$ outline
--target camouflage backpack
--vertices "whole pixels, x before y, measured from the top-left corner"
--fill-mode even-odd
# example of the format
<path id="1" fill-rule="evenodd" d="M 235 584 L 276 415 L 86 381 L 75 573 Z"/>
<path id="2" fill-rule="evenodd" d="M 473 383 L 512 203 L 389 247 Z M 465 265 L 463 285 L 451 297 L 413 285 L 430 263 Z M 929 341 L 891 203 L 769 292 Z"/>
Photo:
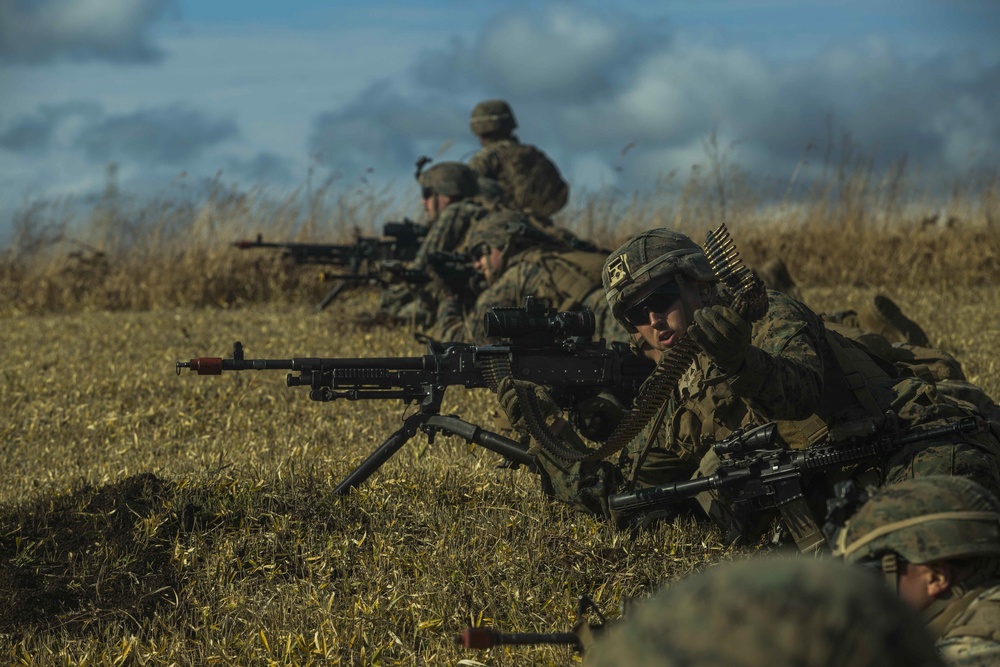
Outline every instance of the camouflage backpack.
<path id="1" fill-rule="evenodd" d="M 542 216 L 549 216 L 560 210 L 568 200 L 569 188 L 556 166 L 544 152 L 533 146 L 506 139 L 489 146 L 499 159 L 501 170 L 497 180 L 508 194 L 508 199 L 512 205 L 530 210 Z"/>

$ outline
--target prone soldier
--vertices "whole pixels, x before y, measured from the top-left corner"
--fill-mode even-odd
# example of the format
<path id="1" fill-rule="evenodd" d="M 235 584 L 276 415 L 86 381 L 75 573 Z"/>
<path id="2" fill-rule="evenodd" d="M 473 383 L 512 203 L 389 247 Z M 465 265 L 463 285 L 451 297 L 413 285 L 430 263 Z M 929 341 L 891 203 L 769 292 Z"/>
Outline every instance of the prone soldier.
<path id="1" fill-rule="evenodd" d="M 851 563 L 868 565 L 880 572 L 891 589 L 914 610 L 922 614 L 946 663 L 954 666 L 969 667 L 1000 664 L 1000 502 L 981 485 L 959 477 L 930 476 L 899 483 L 880 490 L 848 520 L 838 536 L 836 554 Z"/>
<path id="2" fill-rule="evenodd" d="M 462 242 L 471 224 L 490 212 L 478 199 L 479 189 L 476 175 L 465 164 L 458 162 L 441 162 L 421 171 L 418 177 L 422 203 L 427 215 L 429 230 L 411 265 L 413 269 L 426 270 L 431 256 L 437 253 L 455 251 Z M 379 310 L 398 319 L 411 320 L 423 327 L 432 326 L 438 300 L 444 290 L 437 284 L 419 288 L 403 284 L 391 285 L 383 294 Z"/>
<path id="3" fill-rule="evenodd" d="M 537 228 L 526 215 L 510 210 L 499 210 L 473 223 L 464 243 L 478 270 L 484 275 L 487 285 L 468 315 L 464 313 L 463 305 L 455 299 L 443 300 L 439 308 L 435 326 L 429 335 L 436 340 L 479 343 L 485 340 L 483 324 L 485 314 L 495 307 L 519 307 L 529 295 L 561 312 L 587 309 L 595 312 L 596 326 L 595 336 L 609 341 L 626 340 L 627 336 L 610 314 L 601 281 L 601 274 L 607 253 L 594 250 L 590 245 L 555 227 Z"/>
<path id="4" fill-rule="evenodd" d="M 657 228 L 638 235 L 611 254 L 604 266 L 603 282 L 612 316 L 631 334 L 634 351 L 655 361 L 668 360 L 673 347 L 692 350 L 684 368 L 663 368 L 664 374 L 676 374 L 678 379 L 634 437 L 623 443 L 619 460 L 568 460 L 541 448 L 537 457 L 546 477 L 542 484 L 558 499 L 590 512 L 610 517 L 607 499 L 614 492 L 710 475 L 719 463 L 709 444 L 740 430 L 775 421 L 781 446 L 796 449 L 860 437 L 873 432 L 947 423 L 970 415 L 971 406 L 941 397 L 933 386 L 916 377 L 900 377 L 893 365 L 883 364 L 860 347 L 826 329 L 818 316 L 801 303 L 773 290 L 766 292 L 767 311 L 752 322 L 731 307 L 728 288 L 720 283 L 702 248 L 681 233 Z M 907 445 L 886 459 L 841 473 L 871 487 L 930 474 L 959 474 L 1000 489 L 997 456 L 1000 444 L 993 434 L 953 435 Z M 829 474 L 804 484 L 804 495 L 778 504 L 786 528 L 802 550 L 818 549 L 822 543 L 815 517 L 822 516 L 836 476 Z M 722 494 L 704 493 L 697 500 L 710 517 L 729 529 L 736 525 L 731 505 Z M 514 424 L 523 417 L 517 382 L 505 379 L 499 400 Z M 762 512 L 753 524 L 743 523 L 740 536 L 755 538 L 771 523 L 774 513 Z M 560 439 L 581 444 L 565 421 L 550 421 Z"/>

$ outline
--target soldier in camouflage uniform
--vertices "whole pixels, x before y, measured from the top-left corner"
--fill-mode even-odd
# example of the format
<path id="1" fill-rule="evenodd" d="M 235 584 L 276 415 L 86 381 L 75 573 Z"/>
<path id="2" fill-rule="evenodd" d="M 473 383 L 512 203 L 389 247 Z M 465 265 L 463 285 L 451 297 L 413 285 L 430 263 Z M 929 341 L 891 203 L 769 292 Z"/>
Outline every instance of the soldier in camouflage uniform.
<path id="1" fill-rule="evenodd" d="M 482 177 L 495 180 L 505 194 L 505 204 L 520 209 L 529 209 L 541 216 L 551 216 L 564 206 L 568 198 L 568 186 L 560 175 L 558 169 L 546 155 L 534 146 L 522 144 L 513 132 L 517 127 L 517 121 L 508 103 L 502 100 L 487 100 L 476 104 L 470 116 L 470 128 L 483 146 L 469 161 L 469 167 Z"/>
<path id="2" fill-rule="evenodd" d="M 525 297 L 532 296 L 559 311 L 590 309 L 595 313 L 597 324 L 595 336 L 610 341 L 627 341 L 627 334 L 610 315 L 601 282 L 601 275 L 606 253 L 575 249 L 551 228 L 544 231 L 535 228 L 525 215 L 511 210 L 499 210 L 475 222 L 466 239 L 465 246 L 476 262 L 476 267 L 486 278 L 488 286 L 479 296 L 470 313 L 464 313 L 462 305 L 453 299 L 442 301 L 434 329 L 428 334 L 436 340 L 481 343 L 486 342 L 483 327 L 484 315 L 493 307 L 519 307 L 524 305 Z"/>
<path id="3" fill-rule="evenodd" d="M 937 642 L 938 649 L 947 664 L 964 667 L 1000 666 L 1000 502 L 983 487 L 968 480 L 954 477 L 928 476 L 887 487 L 879 492 L 848 521 L 838 537 L 837 553 L 849 562 L 869 565 L 879 570 L 891 588 L 911 607 L 922 614 Z"/>
<path id="4" fill-rule="evenodd" d="M 624 448 L 619 460 L 567 462 L 541 448 L 538 459 L 556 498 L 590 512 L 608 516 L 607 495 L 629 488 L 657 485 L 712 473 L 718 461 L 709 446 L 739 429 L 776 421 L 783 446 L 799 449 L 851 436 L 859 437 L 894 420 L 885 414 L 892 410 L 902 430 L 914 425 L 935 425 L 969 416 L 973 406 L 945 399 L 929 384 L 915 377 L 899 377 L 892 365 L 882 364 L 859 347 L 825 328 L 816 313 L 780 292 L 767 291 L 768 310 L 760 319 L 750 323 L 727 305 L 730 298 L 719 284 L 703 250 L 688 237 L 664 228 L 642 233 L 611 254 L 604 267 L 604 286 L 612 315 L 631 333 L 635 350 L 655 361 L 687 335 L 701 348 L 672 393 L 643 431 Z M 1000 489 L 997 459 L 1000 442 L 988 433 L 909 444 L 886 461 L 873 462 L 871 469 L 846 471 L 872 486 L 935 473 L 964 475 Z M 787 525 L 799 524 L 800 534 L 792 534 L 800 548 L 818 548 L 823 541 L 812 517 L 823 516 L 833 476 L 805 481 L 807 498 L 780 505 Z M 705 494 L 698 501 L 707 514 L 725 527 L 733 527 L 732 508 L 723 497 Z M 501 387 L 500 402 L 515 425 L 522 417 L 514 389 L 518 383 L 507 378 Z M 552 422 L 561 439 L 571 442 L 575 433 L 563 422 Z M 763 525 L 745 529 L 753 536 Z"/>
<path id="5" fill-rule="evenodd" d="M 486 215 L 489 211 L 478 198 L 479 189 L 476 175 L 464 164 L 457 162 L 442 162 L 422 171 L 418 178 L 423 206 L 426 212 L 430 228 L 410 267 L 427 271 L 429 258 L 433 253 L 455 251 L 462 242 L 471 224 Z M 391 316 L 406 320 L 412 320 L 422 327 L 432 326 L 438 300 L 443 296 L 443 286 L 431 282 L 430 286 L 419 288 L 404 284 L 393 285 L 383 293 L 380 309 Z"/>
<path id="6" fill-rule="evenodd" d="M 802 558 L 770 558 L 723 564 L 675 583 L 661 593 L 626 608 L 624 616 L 597 638 L 584 654 L 584 664 L 594 667 L 687 667 L 691 666 L 762 667 L 783 666 L 810 667 L 928 667 L 941 665 L 932 640 L 917 615 L 889 593 L 873 585 L 869 575 L 833 561 Z"/>

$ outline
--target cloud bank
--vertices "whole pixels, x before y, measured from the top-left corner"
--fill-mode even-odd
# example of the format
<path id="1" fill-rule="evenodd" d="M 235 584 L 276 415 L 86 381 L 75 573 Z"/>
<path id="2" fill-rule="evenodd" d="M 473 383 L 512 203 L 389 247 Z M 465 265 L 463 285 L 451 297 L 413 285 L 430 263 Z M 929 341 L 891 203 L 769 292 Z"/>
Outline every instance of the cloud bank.
<path id="1" fill-rule="evenodd" d="M 110 116 L 88 125 L 77 136 L 75 144 L 91 161 L 99 163 L 122 160 L 139 163 L 182 166 L 196 160 L 206 149 L 238 136 L 236 122 L 229 118 L 214 118 L 204 112 L 179 105 L 171 106 L 142 110 L 129 114 Z"/>
<path id="2" fill-rule="evenodd" d="M 422 53 L 404 79 L 381 82 L 340 109 L 317 117 L 309 148 L 325 153 L 327 165 L 354 170 L 362 163 L 402 165 L 412 163 L 424 140 L 453 143 L 452 160 L 476 148 L 465 121 L 476 100 L 500 96 L 510 101 L 520 121 L 522 138 L 550 152 L 569 175 L 624 186 L 644 185 L 673 170 L 687 171 L 694 162 L 705 162 L 703 143 L 712 133 L 752 175 L 786 181 L 810 146 L 813 163 L 825 148 L 840 146 L 845 135 L 883 165 L 905 158 L 931 171 L 953 174 L 971 168 L 995 166 L 1000 146 L 1000 117 L 994 112 L 1000 99 L 1000 67 L 968 52 L 919 60 L 902 56 L 885 38 L 869 37 L 794 61 L 775 61 L 744 47 L 692 42 L 663 24 L 575 5 L 559 4 L 540 11 L 507 13 L 488 23 L 470 42 L 460 39 Z"/>
<path id="3" fill-rule="evenodd" d="M 105 60 L 126 63 L 145 63 L 158 61 L 163 54 L 150 43 L 148 34 L 152 25 L 170 10 L 176 10 L 175 0 L 1 0 L 0 5 L 0 62 L 37 64 L 48 63 L 58 59 Z"/>

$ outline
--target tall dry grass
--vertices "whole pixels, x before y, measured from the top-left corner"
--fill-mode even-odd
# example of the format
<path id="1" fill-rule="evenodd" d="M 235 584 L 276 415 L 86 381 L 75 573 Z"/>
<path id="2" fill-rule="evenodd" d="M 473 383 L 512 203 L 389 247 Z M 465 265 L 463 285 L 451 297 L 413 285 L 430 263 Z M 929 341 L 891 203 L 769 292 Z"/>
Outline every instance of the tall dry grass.
<path id="1" fill-rule="evenodd" d="M 278 253 L 237 251 L 232 241 L 263 234 L 267 240 L 333 243 L 350 243 L 355 233 L 376 234 L 387 219 L 420 218 L 418 202 L 397 204 L 375 187 L 344 189 L 332 181 L 275 199 L 264 188 L 241 189 L 214 181 L 198 199 L 154 200 L 139 204 L 111 185 L 90 212 L 78 220 L 63 202 L 36 202 L 17 213 L 11 242 L 0 254 L 0 311 L 9 314 L 102 309 L 121 310 L 182 306 L 228 307 L 289 300 L 314 301 L 324 293 L 317 270 L 281 262 Z M 901 163 L 878 175 L 866 159 L 849 160 L 807 187 L 790 183 L 780 199 L 754 191 L 747 176 L 716 147 L 709 145 L 709 163 L 693 169 L 685 180 L 669 174 L 652 191 L 630 194 L 608 191 L 580 195 L 577 207 L 560 213 L 557 221 L 606 247 L 615 247 L 640 230 L 662 226 L 676 228 L 702 240 L 706 231 L 726 221 L 752 266 L 779 255 L 801 283 L 811 286 L 918 286 L 935 289 L 1000 282 L 1000 178 L 994 173 L 952 186 L 946 196 L 931 197 L 920 179 Z"/>

